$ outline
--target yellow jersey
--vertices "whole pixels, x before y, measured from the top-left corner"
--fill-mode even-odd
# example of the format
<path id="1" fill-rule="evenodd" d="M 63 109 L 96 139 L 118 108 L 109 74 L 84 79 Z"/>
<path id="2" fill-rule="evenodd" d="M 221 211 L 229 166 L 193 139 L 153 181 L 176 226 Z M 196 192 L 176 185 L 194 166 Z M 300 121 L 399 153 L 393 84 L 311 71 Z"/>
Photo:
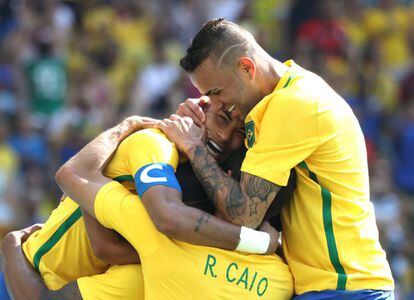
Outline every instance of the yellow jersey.
<path id="1" fill-rule="evenodd" d="M 137 264 L 125 265 L 120 266 L 116 265 L 111 266 L 105 273 L 78 278 L 77 283 L 83 300 L 108 300 L 112 299 L 139 300 L 145 299 L 144 290 L 144 283 L 141 265 Z"/>
<path id="2" fill-rule="evenodd" d="M 200 299 L 290 299 L 293 292 L 292 276 L 287 265 L 276 255 L 267 256 L 242 254 L 234 251 L 228 251 L 215 248 L 194 245 L 170 239 L 158 231 L 149 216 L 139 197 L 131 193 L 118 182 L 112 181 L 100 189 L 95 200 L 95 216 L 104 226 L 114 229 L 124 236 L 139 253 L 145 278 L 144 285 L 146 299 Z M 164 159 L 158 160 L 142 151 L 140 155 L 144 167 L 149 163 L 165 163 L 173 166 L 174 158 L 170 161 Z M 161 178 L 162 172 L 156 177 Z"/>
<path id="3" fill-rule="evenodd" d="M 52 290 L 57 290 L 77 278 L 103 273 L 110 267 L 94 255 L 85 228 L 80 207 L 67 196 L 52 213 L 41 230 L 34 233 L 23 245 L 23 250 L 28 260 L 42 277 L 47 287 Z M 137 169 L 136 165 L 139 160 L 136 156 L 138 149 L 145 149 L 150 153 L 161 155 L 165 149 L 171 148 L 171 144 L 162 133 L 156 130 L 143 130 L 127 137 L 118 148 L 105 170 L 105 175 L 119 181 L 131 191 L 136 193 L 133 176 Z M 151 143 L 146 144 L 142 136 L 151 136 Z M 168 151 L 165 155 L 171 155 Z"/>
<path id="4" fill-rule="evenodd" d="M 94 256 L 82 217 L 82 212 L 79 206 L 69 198 L 65 198 L 53 212 L 45 223 L 42 229 L 33 233 L 23 245 L 22 247 L 26 257 L 40 275 L 49 289 L 53 290 L 57 290 L 72 281 L 80 277 L 95 275 L 103 272 L 110 266 Z"/>
<path id="5" fill-rule="evenodd" d="M 241 170 L 282 186 L 287 184 L 291 168 L 295 168 L 297 175 L 297 187 L 292 200 L 281 212 L 283 231 L 283 250 L 294 278 L 296 294 L 314 291 L 339 289 L 344 290 L 374 289 L 379 290 L 392 290 L 394 287 L 392 275 L 385 254 L 379 242 L 373 206 L 370 200 L 367 159 L 364 138 L 358 122 L 348 104 L 318 76 L 298 66 L 292 61 L 288 61 L 289 70 L 282 77 L 272 93 L 261 100 L 251 111 L 245 119 L 247 152 Z"/>

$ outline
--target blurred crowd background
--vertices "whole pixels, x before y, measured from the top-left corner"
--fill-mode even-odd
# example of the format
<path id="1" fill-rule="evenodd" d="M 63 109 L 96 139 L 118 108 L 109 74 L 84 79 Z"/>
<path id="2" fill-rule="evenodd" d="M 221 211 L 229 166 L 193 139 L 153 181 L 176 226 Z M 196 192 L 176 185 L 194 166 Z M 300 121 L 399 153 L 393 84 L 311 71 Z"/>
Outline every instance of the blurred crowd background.
<path id="1" fill-rule="evenodd" d="M 292 58 L 300 65 L 321 75 L 349 102 L 359 119 L 366 138 L 370 166 L 371 194 L 375 207 L 382 245 L 386 249 L 397 285 L 397 299 L 414 299 L 414 1 L 376 0 L 246 0 L 155 0 L 149 1 L 99 0 L 0 0 L 0 237 L 7 231 L 44 220 L 59 201 L 60 193 L 52 178 L 58 167 L 98 133 L 128 115 L 135 114 L 157 117 L 169 116 L 181 101 L 198 95 L 178 63 L 193 36 L 204 22 L 215 17 L 225 17 L 240 24 L 252 32 L 263 47 L 276 58 L 283 61 Z"/>

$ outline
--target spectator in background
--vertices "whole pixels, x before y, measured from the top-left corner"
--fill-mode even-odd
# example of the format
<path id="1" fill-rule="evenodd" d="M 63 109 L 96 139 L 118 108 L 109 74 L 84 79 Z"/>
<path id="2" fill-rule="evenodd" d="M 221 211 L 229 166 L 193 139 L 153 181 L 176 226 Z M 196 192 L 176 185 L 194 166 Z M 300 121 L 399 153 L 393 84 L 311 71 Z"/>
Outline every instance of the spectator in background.
<path id="1" fill-rule="evenodd" d="M 323 52 L 327 55 L 338 55 L 342 56 L 345 55 L 347 41 L 344 30 L 338 18 L 338 11 L 340 8 L 337 1 L 320 1 L 320 0 L 316 2 L 317 10 L 317 15 L 313 18 L 303 23 L 298 30 L 297 43 L 305 44 L 319 52 Z"/>
<path id="2" fill-rule="evenodd" d="M 17 130 L 9 137 L 10 144 L 19 156 L 21 160 L 21 165 L 23 169 L 33 164 L 36 164 L 43 167 L 46 167 L 48 163 L 48 159 L 49 155 L 47 142 L 44 135 L 39 132 L 39 129 L 35 127 L 34 119 L 26 116 L 20 116 L 17 120 L 16 124 Z"/>
<path id="3" fill-rule="evenodd" d="M 169 106 L 169 97 L 170 91 L 177 80 L 179 78 L 180 72 L 178 65 L 172 63 L 167 59 L 166 52 L 166 47 L 162 44 L 155 46 L 154 52 L 155 51 L 153 63 L 142 70 L 137 79 L 137 86 L 135 89 L 137 97 L 135 99 L 135 103 L 140 104 L 139 114 L 144 115 L 149 115 L 161 117 L 168 110 L 172 110 Z"/>
<path id="4" fill-rule="evenodd" d="M 8 142 L 9 128 L 7 121 L 4 115 L 0 115 L 0 234 L 4 234 L 18 224 L 15 223 L 16 207 L 14 207 L 14 200 L 13 195 L 16 184 L 19 166 L 19 160 L 18 156 Z"/>
<path id="5" fill-rule="evenodd" d="M 35 37 L 36 56 L 26 63 L 25 69 L 31 107 L 33 112 L 41 115 L 41 117 L 48 117 L 50 116 L 65 105 L 67 94 L 67 71 L 65 63 L 62 58 L 54 54 L 53 49 L 52 30 L 49 28 L 41 28 Z"/>
<path id="6" fill-rule="evenodd" d="M 11 116 L 15 114 L 17 109 L 17 101 L 16 96 L 11 89 L 6 86 L 0 79 L 0 111 L 1 111 L 6 115 Z"/>
<path id="7" fill-rule="evenodd" d="M 396 299 L 414 299 L 414 245 L 413 146 L 413 115 L 410 103 L 414 103 L 414 0 L 315 0 L 211 0 L 114 0 L 96 1 L 62 0 L 40 1 L 0 0 L 0 142 L 0 226 L 19 228 L 48 214 L 58 196 L 56 185 L 46 174 L 51 174 L 98 132 L 112 125 L 127 114 L 143 114 L 164 117 L 174 111 L 178 102 L 188 97 L 198 97 L 199 93 L 184 74 L 177 69 L 183 49 L 200 26 L 209 18 L 224 16 L 249 28 L 268 52 L 281 59 L 293 58 L 301 65 L 319 74 L 338 90 L 351 105 L 360 121 L 366 139 L 371 173 L 372 198 L 376 208 L 381 237 L 397 281 Z M 21 192 L 23 184 L 30 190 L 31 196 Z M 45 123 L 30 123 L 40 115 Z M 12 183 L 17 182 L 20 188 L 15 188 Z"/>
<path id="8" fill-rule="evenodd" d="M 379 6 L 375 6 L 369 7 L 366 11 L 364 20 L 365 30 L 369 39 L 376 42 L 387 69 L 392 72 L 398 77 L 404 72 L 409 62 L 410 51 L 407 41 L 408 30 L 412 27 L 412 18 L 410 18 L 410 10 L 406 7 L 395 0 L 379 0 Z"/>
<path id="9" fill-rule="evenodd" d="M 17 22 L 15 14 L 12 3 L 14 1 L 10 0 L 4 0 L 0 2 L 0 42 L 2 42 L 3 38 L 11 31 L 17 26 Z"/>
<path id="10" fill-rule="evenodd" d="M 396 162 L 394 171 L 395 175 L 396 182 L 401 189 L 407 193 L 414 194 L 414 102 L 411 102 L 406 105 L 406 108 L 404 114 L 404 119 L 401 130 L 399 131 L 396 142 Z"/>

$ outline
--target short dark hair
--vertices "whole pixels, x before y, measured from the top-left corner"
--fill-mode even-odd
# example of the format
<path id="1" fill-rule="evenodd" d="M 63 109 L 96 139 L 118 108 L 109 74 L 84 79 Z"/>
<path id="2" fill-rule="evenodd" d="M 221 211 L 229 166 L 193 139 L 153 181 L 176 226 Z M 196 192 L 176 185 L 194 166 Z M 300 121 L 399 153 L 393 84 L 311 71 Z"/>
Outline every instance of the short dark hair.
<path id="1" fill-rule="evenodd" d="M 248 32 L 243 29 L 239 26 L 222 18 L 218 18 L 206 22 L 197 34 L 196 34 L 186 52 L 186 55 L 180 60 L 180 64 L 183 69 L 188 72 L 192 72 L 206 59 L 212 54 L 217 58 L 223 55 L 223 53 L 231 47 L 238 45 L 242 47 L 237 47 L 239 51 L 241 50 L 245 51 L 250 46 L 246 44 Z"/>

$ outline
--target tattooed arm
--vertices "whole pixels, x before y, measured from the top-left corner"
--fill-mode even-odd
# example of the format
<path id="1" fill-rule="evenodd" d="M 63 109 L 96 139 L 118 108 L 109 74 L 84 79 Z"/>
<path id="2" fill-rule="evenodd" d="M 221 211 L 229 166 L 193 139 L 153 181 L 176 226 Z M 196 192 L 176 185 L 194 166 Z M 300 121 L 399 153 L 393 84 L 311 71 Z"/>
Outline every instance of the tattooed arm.
<path id="1" fill-rule="evenodd" d="M 163 186 L 154 186 L 147 191 L 142 197 L 142 201 L 156 227 L 159 231 L 172 238 L 194 244 L 233 250 L 238 246 L 241 227 L 230 223 L 209 214 L 196 208 L 186 206 L 181 200 L 181 193 L 174 189 Z M 270 226 L 263 226 L 258 230 L 269 233 L 270 237 L 270 243 L 266 254 L 274 253 L 278 245 L 277 240 L 278 235 L 276 230 Z"/>
<path id="2" fill-rule="evenodd" d="M 181 200 L 181 193 L 174 189 L 163 186 L 155 186 L 146 191 L 142 198 L 142 201 L 157 229 L 164 234 L 172 238 L 190 243 L 233 250 L 237 247 L 239 241 L 240 231 L 240 227 L 222 220 L 196 208 L 186 206 Z"/>
<path id="3" fill-rule="evenodd" d="M 246 173 L 242 172 L 240 183 L 221 170 L 216 161 L 211 156 L 203 144 L 198 144 L 193 147 L 189 147 L 186 152 L 196 174 L 206 191 L 207 195 L 225 219 L 235 224 L 242 225 L 253 228 L 257 228 L 262 222 L 266 212 L 281 187 L 262 178 Z"/>
<path id="4" fill-rule="evenodd" d="M 186 206 L 181 202 L 181 194 L 178 190 L 162 185 L 157 185 L 149 188 L 142 196 L 142 201 L 150 216 L 158 230 L 168 236 L 185 242 L 233 250 L 237 248 L 241 230 L 240 226 L 235 225 L 214 217 L 198 209 Z M 119 142 L 122 131 L 116 127 L 101 134 L 87 145 L 58 171 L 56 179 L 63 191 L 82 207 L 90 216 L 95 216 L 95 198 L 100 189 L 111 180 L 103 176 L 102 171 Z M 267 231 L 271 236 L 271 242 L 268 248 L 269 253 L 274 252 L 276 248 L 275 239 L 275 233 Z"/>
<path id="5" fill-rule="evenodd" d="M 184 118 L 174 115 L 172 120 L 166 119 L 154 125 L 163 131 L 172 142 L 174 142 L 178 149 L 186 154 L 192 165 L 195 173 L 206 191 L 209 198 L 218 210 L 221 216 L 226 220 L 234 224 L 246 226 L 252 228 L 257 228 L 262 222 L 267 210 L 280 190 L 280 186 L 256 176 L 242 172 L 240 183 L 221 170 L 214 158 L 209 153 L 204 143 L 205 131 L 203 127 L 198 127 L 191 118 L 185 117 Z"/>

